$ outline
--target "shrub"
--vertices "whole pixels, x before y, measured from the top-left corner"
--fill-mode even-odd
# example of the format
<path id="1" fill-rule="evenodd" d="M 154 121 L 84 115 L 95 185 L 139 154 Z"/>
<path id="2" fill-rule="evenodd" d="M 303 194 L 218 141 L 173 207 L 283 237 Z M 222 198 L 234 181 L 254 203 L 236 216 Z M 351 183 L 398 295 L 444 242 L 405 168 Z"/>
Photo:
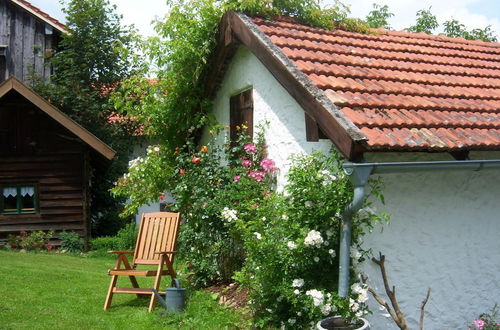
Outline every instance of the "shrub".
<path id="1" fill-rule="evenodd" d="M 491 310 L 487 313 L 482 314 L 475 320 L 469 325 L 468 330 L 496 330 L 500 329 L 500 322 L 499 315 L 498 306 L 496 303 Z"/>
<path id="2" fill-rule="evenodd" d="M 126 226 L 119 230 L 116 236 L 116 249 L 121 250 L 133 250 L 135 247 L 137 237 L 138 233 L 138 228 L 135 222 L 130 222 Z"/>
<path id="3" fill-rule="evenodd" d="M 16 236 L 9 235 L 9 242 L 12 248 L 16 248 L 20 247 L 21 248 L 28 251 L 39 250 L 52 249 L 53 245 L 49 244 L 49 242 L 55 232 L 51 230 L 47 232 L 41 231 L 36 231 L 29 233 L 25 230 L 21 230 L 20 235 Z"/>
<path id="4" fill-rule="evenodd" d="M 82 251 L 84 247 L 83 242 L 83 241 L 76 232 L 70 232 L 62 231 L 59 235 L 59 236 L 61 243 L 61 249 L 70 252 L 77 253 Z"/>
<path id="5" fill-rule="evenodd" d="M 113 236 L 114 237 L 99 237 L 95 238 L 90 241 L 90 246 L 91 250 L 101 250 L 105 251 L 112 250 L 118 250 L 117 245 L 118 247 L 117 238 Z"/>

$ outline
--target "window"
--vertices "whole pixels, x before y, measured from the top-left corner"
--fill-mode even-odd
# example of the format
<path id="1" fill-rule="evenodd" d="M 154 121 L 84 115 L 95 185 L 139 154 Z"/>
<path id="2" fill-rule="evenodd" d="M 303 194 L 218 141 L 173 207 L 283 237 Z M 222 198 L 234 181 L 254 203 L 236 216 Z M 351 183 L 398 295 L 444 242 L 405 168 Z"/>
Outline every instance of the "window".
<path id="1" fill-rule="evenodd" d="M 252 89 L 248 89 L 230 98 L 230 137 L 231 141 L 236 141 L 238 134 L 238 130 L 237 128 L 243 125 L 247 127 L 246 131 L 249 136 L 253 138 L 253 96 Z"/>
<path id="2" fill-rule="evenodd" d="M 32 214 L 37 212 L 37 205 L 38 201 L 37 196 L 37 190 L 35 185 L 5 185 L 1 186 L 0 207 L 0 214 Z"/>

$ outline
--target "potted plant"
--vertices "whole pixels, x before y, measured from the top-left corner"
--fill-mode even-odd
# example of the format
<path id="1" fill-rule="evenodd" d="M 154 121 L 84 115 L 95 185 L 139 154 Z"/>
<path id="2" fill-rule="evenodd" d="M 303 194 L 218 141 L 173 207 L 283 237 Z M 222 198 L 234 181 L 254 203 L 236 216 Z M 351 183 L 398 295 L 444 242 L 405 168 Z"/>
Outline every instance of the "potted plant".
<path id="1" fill-rule="evenodd" d="M 318 330 L 329 330 L 333 329 L 338 330 L 366 330 L 370 329 L 369 323 L 365 318 L 360 318 L 354 321 L 350 321 L 346 320 L 341 316 L 332 316 L 334 317 L 329 317 L 318 322 L 316 326 Z"/>

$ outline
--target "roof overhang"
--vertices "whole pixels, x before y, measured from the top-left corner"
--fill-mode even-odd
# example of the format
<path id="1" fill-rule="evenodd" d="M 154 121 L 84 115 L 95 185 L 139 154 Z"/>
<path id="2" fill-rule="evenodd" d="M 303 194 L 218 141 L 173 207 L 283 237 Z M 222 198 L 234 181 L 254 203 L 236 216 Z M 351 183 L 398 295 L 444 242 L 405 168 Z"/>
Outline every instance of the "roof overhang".
<path id="1" fill-rule="evenodd" d="M 328 95 L 314 85 L 306 75 L 298 69 L 292 61 L 253 23 L 249 17 L 243 14 L 229 11 L 222 17 L 219 27 L 219 36 L 218 45 L 213 57 L 211 69 L 206 79 L 207 83 L 205 94 L 206 98 L 213 98 L 219 86 L 228 63 L 239 45 L 244 45 L 255 55 L 304 110 L 317 124 L 343 155 L 350 160 L 357 160 L 365 149 L 367 138 L 340 110 L 332 101 L 337 95 Z"/>
<path id="2" fill-rule="evenodd" d="M 58 31 L 62 33 L 69 33 L 65 25 L 36 7 L 31 4 L 25 0 L 9 0 L 10 2 L 23 9 Z"/>
<path id="3" fill-rule="evenodd" d="M 0 99 L 11 91 L 15 91 L 21 95 L 30 102 L 54 120 L 63 126 L 103 157 L 108 160 L 112 160 L 117 153 L 110 147 L 73 120 L 30 89 L 15 77 L 11 77 L 0 85 Z"/>

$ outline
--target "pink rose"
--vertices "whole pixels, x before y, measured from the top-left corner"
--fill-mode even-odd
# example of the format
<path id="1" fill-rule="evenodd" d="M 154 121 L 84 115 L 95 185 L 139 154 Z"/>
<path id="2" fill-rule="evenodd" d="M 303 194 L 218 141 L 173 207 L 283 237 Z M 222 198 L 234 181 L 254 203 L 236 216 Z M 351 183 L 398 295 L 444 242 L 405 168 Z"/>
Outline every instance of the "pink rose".
<path id="1" fill-rule="evenodd" d="M 268 158 L 264 158 L 261 162 L 260 164 L 264 170 L 269 172 L 270 171 L 274 171 L 276 170 L 275 166 L 275 162 L 272 159 Z"/>
<path id="2" fill-rule="evenodd" d="M 257 151 L 256 146 L 253 144 L 248 144 L 244 146 L 244 150 L 249 154 L 255 154 Z"/>
<path id="3" fill-rule="evenodd" d="M 475 320 L 473 321 L 474 325 L 480 330 L 484 330 L 483 329 L 485 325 L 485 322 L 483 320 L 477 319 L 479 320 Z"/>
<path id="4" fill-rule="evenodd" d="M 234 182 L 238 182 L 241 177 L 241 176 L 238 175 L 234 177 L 233 180 Z"/>
<path id="5" fill-rule="evenodd" d="M 254 179 L 259 182 L 261 182 L 264 178 L 266 174 L 265 172 L 259 171 L 252 171 L 247 175 L 250 177 Z"/>
<path id="6" fill-rule="evenodd" d="M 242 164 L 243 167 L 250 167 L 252 164 L 253 163 L 249 160 L 243 160 L 241 164 Z"/>

